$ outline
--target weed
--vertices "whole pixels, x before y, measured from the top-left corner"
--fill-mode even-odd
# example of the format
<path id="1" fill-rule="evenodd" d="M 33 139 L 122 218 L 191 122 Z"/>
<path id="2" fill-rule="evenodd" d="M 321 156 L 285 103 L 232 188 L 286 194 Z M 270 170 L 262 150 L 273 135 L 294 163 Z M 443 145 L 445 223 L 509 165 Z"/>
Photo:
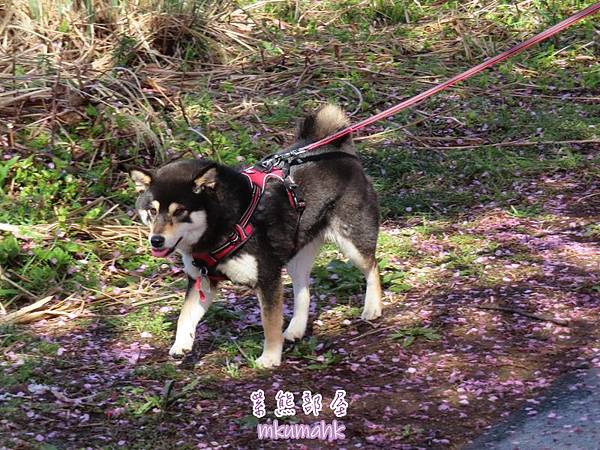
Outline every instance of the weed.
<path id="1" fill-rule="evenodd" d="M 586 236 L 596 238 L 600 238 L 600 224 L 591 224 L 587 226 L 586 226 L 584 232 Z"/>
<path id="2" fill-rule="evenodd" d="M 134 61 L 136 54 L 137 41 L 132 37 L 127 35 L 123 35 L 120 39 L 117 44 L 113 50 L 113 56 L 116 66 L 120 66 L 127 67 Z"/>
<path id="3" fill-rule="evenodd" d="M 155 380 L 170 379 L 177 379 L 180 375 L 178 372 L 177 367 L 171 363 L 160 363 L 162 364 L 143 365 L 135 367 L 133 374 L 137 377 Z"/>
<path id="4" fill-rule="evenodd" d="M 315 337 L 313 337 L 295 342 L 290 355 L 293 356 L 303 358 L 310 358 L 314 356 L 318 342 Z"/>
<path id="5" fill-rule="evenodd" d="M 117 400 L 117 404 L 121 405 L 125 408 L 127 412 L 133 416 L 142 416 L 154 409 L 161 410 L 165 406 L 160 396 L 152 394 L 148 394 L 143 387 L 135 386 L 127 386 L 123 389 L 123 393 Z"/>
<path id="6" fill-rule="evenodd" d="M 449 242 L 454 245 L 454 248 L 441 258 L 441 263 L 448 269 L 456 272 L 461 276 L 467 276 L 482 275 L 484 268 L 483 264 L 478 261 L 479 256 L 484 252 L 492 252 L 497 246 L 497 244 L 488 242 L 478 237 L 463 234 L 450 237 Z"/>
<path id="7" fill-rule="evenodd" d="M 402 341 L 402 347 L 407 348 L 413 344 L 417 339 L 421 338 L 427 341 L 436 341 L 441 339 L 441 335 L 434 329 L 428 327 L 416 326 L 400 329 L 389 336 L 394 340 Z"/>
<path id="8" fill-rule="evenodd" d="M 523 206 L 518 208 L 513 205 L 511 205 L 509 209 L 508 214 L 514 217 L 519 218 L 528 218 L 537 216 L 541 213 L 542 209 L 540 205 L 529 205 Z"/>
<path id="9" fill-rule="evenodd" d="M 219 347 L 219 351 L 223 352 L 229 357 L 234 357 L 238 355 L 242 356 L 250 367 L 255 367 L 255 361 L 261 353 L 262 349 L 262 342 L 260 334 L 253 334 L 252 336 L 244 337 L 238 340 L 229 339 Z"/>
<path id="10" fill-rule="evenodd" d="M 340 297 L 347 296 L 360 293 L 364 289 L 365 283 L 363 274 L 350 263 L 335 259 L 325 266 L 321 265 L 317 265 L 313 271 L 313 274 L 317 281 L 317 290 L 334 294 Z"/>
<path id="11" fill-rule="evenodd" d="M 32 336 L 26 333 L 20 328 L 14 325 L 2 324 L 4 325 L 0 325 L 0 348 L 7 348 L 11 345 L 15 343 L 23 343 L 23 344 L 31 342 L 34 338 Z"/>
<path id="12" fill-rule="evenodd" d="M 391 236 L 384 232 L 379 234 L 378 245 L 378 251 L 383 254 L 397 258 L 409 258 L 415 255 L 416 253 L 409 235 L 401 235 Z M 406 233 L 410 233 L 407 229 Z"/>
<path id="13" fill-rule="evenodd" d="M 235 419 L 235 420 L 242 428 L 249 429 L 255 429 L 259 422 L 259 419 L 253 415 L 245 415 L 239 419 Z"/>
<path id="14" fill-rule="evenodd" d="M 134 402 L 129 405 L 129 409 L 131 413 L 135 416 L 142 416 L 154 409 L 161 409 L 163 405 L 159 396 L 151 395 L 144 396 L 144 401 Z"/>
<path id="15" fill-rule="evenodd" d="M 123 331 L 135 331 L 139 334 L 146 332 L 151 334 L 155 338 L 164 341 L 170 340 L 172 336 L 172 323 L 162 314 L 158 313 L 147 306 L 145 306 L 135 310 L 123 317 L 113 318 L 110 323 Z"/>
<path id="16" fill-rule="evenodd" d="M 411 289 L 411 285 L 406 282 L 407 273 L 400 270 L 394 265 L 390 263 L 390 256 L 385 256 L 378 264 L 381 275 L 381 280 L 384 287 L 392 292 L 399 293 L 407 292 Z"/>
<path id="17" fill-rule="evenodd" d="M 234 311 L 226 307 L 223 302 L 214 302 L 211 306 L 205 315 L 203 319 L 206 323 L 212 326 L 217 326 L 229 322 L 242 319 L 243 318 L 241 313 L 237 311 Z"/>
<path id="18" fill-rule="evenodd" d="M 290 355 L 312 361 L 307 366 L 308 369 L 313 370 L 319 370 L 324 369 L 336 364 L 342 360 L 342 356 L 334 353 L 330 350 L 320 355 L 316 355 L 317 347 L 320 345 L 315 337 L 310 338 L 295 343 Z"/>
<path id="19" fill-rule="evenodd" d="M 227 358 L 224 369 L 223 370 L 224 373 L 231 378 L 235 379 L 239 379 L 241 375 L 240 373 L 239 364 L 232 362 L 228 359 Z"/>
<path id="20" fill-rule="evenodd" d="M 22 364 L 13 369 L 9 372 L 5 372 L 1 378 L 0 376 L 0 387 L 7 388 L 27 382 L 34 381 L 39 372 L 39 361 L 35 358 L 28 357 L 24 359 Z"/>
<path id="21" fill-rule="evenodd" d="M 402 428 L 401 432 L 401 436 L 405 439 L 415 435 L 423 433 L 423 429 L 419 427 L 414 426 L 410 424 L 407 424 Z"/>
<path id="22" fill-rule="evenodd" d="M 0 305 L 10 311 L 25 306 L 28 298 L 14 282 L 34 295 L 54 294 L 59 301 L 72 294 L 113 328 L 111 339 L 127 340 L 142 332 L 150 332 L 166 353 L 173 325 L 161 311 L 162 304 L 137 308 L 126 315 L 119 313 L 130 300 L 138 301 L 138 292 L 145 286 L 157 289 L 157 298 L 185 285 L 161 261 L 139 251 L 145 240 L 126 229 L 138 223 L 131 214 L 136 194 L 126 187 L 124 165 L 140 165 L 151 169 L 173 158 L 207 157 L 229 165 L 249 164 L 285 146 L 293 139 L 291 126 L 303 114 L 329 100 L 355 111 L 354 123 L 505 49 L 587 4 L 583 1 L 532 0 L 528 9 L 511 2 L 345 0 L 337 2 L 239 1 L 78 2 L 31 1 L 15 5 L 14 23 L 2 30 L 3 41 L 11 44 L 1 90 L 0 222 L 19 226 L 15 236 L 4 232 L 0 238 L 0 265 L 14 283 L 0 281 Z M 544 199 L 571 195 L 569 183 L 546 182 L 556 176 L 580 178 L 580 186 L 591 186 L 600 174 L 600 159 L 593 144 L 569 144 L 561 141 L 597 140 L 600 106 L 593 98 L 600 84 L 595 22 L 589 19 L 527 52 L 384 122 L 377 122 L 357 140 L 357 148 L 381 200 L 382 219 L 396 233 L 381 233 L 377 252 L 383 287 L 394 294 L 414 290 L 417 298 L 426 284 L 445 295 L 448 271 L 478 279 L 454 281 L 479 287 L 507 285 L 502 276 L 540 271 L 541 256 L 522 249 L 501 258 L 493 256 L 495 243 L 467 232 L 486 208 L 504 211 L 526 225 L 529 218 L 544 220 Z M 74 447 L 111 444 L 93 441 L 96 434 L 121 439 L 125 435 L 128 448 L 192 447 L 196 444 L 167 431 L 177 429 L 169 414 L 161 414 L 161 431 L 145 423 L 188 395 L 196 400 L 222 398 L 220 390 L 194 389 L 197 383 L 220 385 L 225 377 L 243 380 L 245 362 L 252 368 L 262 348 L 262 334 L 251 328 L 235 342 L 218 342 L 217 363 L 224 369 L 205 366 L 202 375 L 170 363 L 138 363 L 131 375 L 139 386 L 101 389 L 90 406 L 84 400 L 77 409 L 90 414 L 90 422 L 81 426 Z M 21 327 L 0 327 L 0 347 L 7 347 L 23 361 L 5 360 L 0 386 L 16 391 L 28 383 L 48 383 L 66 388 L 67 395 L 79 396 L 67 377 L 57 377 L 54 369 L 62 370 L 56 344 L 40 341 Z M 314 272 L 317 291 L 338 296 L 364 295 L 364 277 L 329 244 L 319 256 Z M 22 443 L 38 434 L 49 437 L 43 420 L 30 420 L 23 413 L 29 411 L 60 419 L 55 403 L 26 404 L 26 398 L 8 398 L 0 405 L 0 416 L 22 428 Z M 341 357 L 314 337 L 293 344 L 289 357 L 301 358 L 310 371 L 334 371 Z M 391 341 L 410 347 L 416 343 L 435 347 L 442 331 L 419 324 L 392 332 Z M 206 315 L 205 320 L 225 337 L 244 315 L 217 302 Z M 206 401 L 202 413 L 211 414 L 217 426 L 236 416 L 239 427 L 255 429 L 257 419 Z M 390 432 L 408 441 L 406 445 L 427 446 L 427 438 L 417 424 L 391 424 Z M 120 429 L 102 419 L 103 404 L 124 406 L 129 416 Z M 351 320 L 361 309 L 345 303 L 332 309 L 338 317 Z M 577 292 L 594 295 L 600 292 L 597 280 L 577 282 Z M 600 227 L 588 225 L 583 240 L 598 239 Z M 400 414 L 419 407 L 409 395 Z M 235 433 L 229 435 L 233 448 L 248 440 Z M 203 430 L 201 439 L 207 441 L 220 438 L 211 429 Z M 120 288 L 137 298 L 109 297 Z M 530 226 L 514 226 L 510 233 L 531 233 Z M 56 443 L 72 439 L 57 428 Z M 194 375 L 194 381 L 176 391 L 176 384 Z M 187 409 L 178 408 L 174 418 L 185 421 Z M 517 269 L 506 262 L 534 261 Z M 114 367 L 95 373 L 101 381 Z M 404 295 L 389 295 L 389 302 L 399 302 Z M 89 289 L 108 295 L 90 297 Z M 123 371 L 121 360 L 113 369 Z"/>
<path id="23" fill-rule="evenodd" d="M 50 356 L 54 356 L 57 352 L 60 347 L 60 345 L 56 343 L 47 342 L 42 340 L 37 343 L 36 348 L 37 352 L 38 352 L 44 355 Z"/>
<path id="24" fill-rule="evenodd" d="M 335 354 L 331 351 L 328 351 L 323 354 L 313 358 L 306 358 L 314 361 L 306 367 L 310 370 L 322 370 L 334 365 L 335 365 L 343 359 L 341 355 Z"/>
<path id="25" fill-rule="evenodd" d="M 355 318 L 359 316 L 361 311 L 358 307 L 347 305 L 337 305 L 330 310 L 331 313 L 336 315 L 340 319 L 348 319 Z"/>
<path id="26" fill-rule="evenodd" d="M 401 271 L 385 271 L 382 276 L 382 280 L 383 286 L 392 292 L 397 293 L 403 293 L 411 290 L 412 286 L 406 282 L 406 278 L 407 274 Z"/>

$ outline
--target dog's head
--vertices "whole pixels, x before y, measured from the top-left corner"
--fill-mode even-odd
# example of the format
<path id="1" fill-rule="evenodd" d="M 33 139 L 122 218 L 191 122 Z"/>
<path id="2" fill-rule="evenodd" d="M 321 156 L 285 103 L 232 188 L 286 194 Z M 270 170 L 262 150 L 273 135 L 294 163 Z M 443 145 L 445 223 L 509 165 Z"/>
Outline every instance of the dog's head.
<path id="1" fill-rule="evenodd" d="M 199 160 L 187 160 L 171 163 L 153 172 L 132 168 L 130 175 L 140 195 L 136 202 L 136 207 L 141 220 L 150 227 L 149 240 L 153 256 L 164 257 L 170 254 L 177 248 L 187 251 L 202 238 L 208 228 L 206 208 L 212 197 L 217 183 L 217 167 L 215 163 Z"/>

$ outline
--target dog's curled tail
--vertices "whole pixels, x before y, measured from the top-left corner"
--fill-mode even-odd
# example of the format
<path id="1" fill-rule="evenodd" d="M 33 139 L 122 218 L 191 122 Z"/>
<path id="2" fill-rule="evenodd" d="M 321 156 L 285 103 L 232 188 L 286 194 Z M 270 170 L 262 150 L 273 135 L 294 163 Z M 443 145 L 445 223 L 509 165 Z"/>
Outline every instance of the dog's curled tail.
<path id="1" fill-rule="evenodd" d="M 347 117 L 340 107 L 332 104 L 326 104 L 314 114 L 306 117 L 301 124 L 298 133 L 298 139 L 308 142 L 314 142 L 331 135 L 336 132 L 348 126 L 349 122 Z M 349 136 L 345 136 L 331 144 L 340 146 L 339 145 L 347 140 Z"/>

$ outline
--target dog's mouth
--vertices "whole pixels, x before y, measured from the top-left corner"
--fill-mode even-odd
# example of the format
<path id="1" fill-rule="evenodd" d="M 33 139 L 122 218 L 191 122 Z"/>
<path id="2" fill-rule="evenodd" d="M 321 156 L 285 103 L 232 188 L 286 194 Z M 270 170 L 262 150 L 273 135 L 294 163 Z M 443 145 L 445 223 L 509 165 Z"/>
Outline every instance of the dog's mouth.
<path id="1" fill-rule="evenodd" d="M 152 256 L 157 257 L 165 257 L 171 254 L 176 248 L 180 241 L 181 241 L 182 237 L 180 237 L 174 246 L 170 247 L 162 248 L 160 249 L 152 248 L 151 251 Z"/>

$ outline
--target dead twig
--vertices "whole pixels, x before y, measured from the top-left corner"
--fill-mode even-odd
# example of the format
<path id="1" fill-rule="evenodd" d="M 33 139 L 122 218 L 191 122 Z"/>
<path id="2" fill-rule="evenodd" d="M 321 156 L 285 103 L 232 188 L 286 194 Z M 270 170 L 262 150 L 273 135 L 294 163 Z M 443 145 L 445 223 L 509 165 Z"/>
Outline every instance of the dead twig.
<path id="1" fill-rule="evenodd" d="M 586 140 L 571 140 L 549 141 L 512 141 L 495 143 L 457 146 L 435 146 L 413 147 L 417 150 L 425 150 L 434 149 L 438 150 L 451 149 L 466 150 L 471 149 L 491 147 L 529 146 L 538 145 L 559 145 L 582 144 L 596 144 L 600 143 L 600 139 L 588 139 Z"/>
<path id="2" fill-rule="evenodd" d="M 520 309 L 516 309 L 502 306 L 492 305 L 460 305 L 477 309 L 498 311 L 511 314 L 515 314 L 530 318 L 535 320 L 542 321 L 550 322 L 560 326 L 569 326 L 570 322 L 567 320 L 559 319 L 545 315 L 539 315 L 528 312 Z"/>
<path id="3" fill-rule="evenodd" d="M 353 116 L 357 114 L 362 108 L 364 101 L 361 91 L 355 86 L 351 83 L 345 80 L 341 79 L 337 80 L 346 85 L 352 89 L 356 95 L 358 100 L 358 101 L 357 105 L 352 113 L 349 113 L 349 116 Z"/>
<path id="4" fill-rule="evenodd" d="M 37 296 L 8 277 L 5 273 L 2 267 L 0 267 L 0 279 L 4 281 L 27 295 L 31 298 L 36 298 Z"/>
<path id="5" fill-rule="evenodd" d="M 384 331 L 390 330 L 399 327 L 396 325 L 391 325 L 393 326 L 383 327 L 377 327 L 374 329 L 354 337 L 347 342 L 352 342 L 363 338 L 370 335 L 378 333 Z M 375 325 L 374 325 L 369 322 L 368 322 L 371 326 L 375 327 Z"/>
<path id="6" fill-rule="evenodd" d="M 596 193 L 594 193 L 586 195 L 576 200 L 575 203 L 581 203 L 581 202 L 593 197 L 600 195 L 600 192 Z"/>

